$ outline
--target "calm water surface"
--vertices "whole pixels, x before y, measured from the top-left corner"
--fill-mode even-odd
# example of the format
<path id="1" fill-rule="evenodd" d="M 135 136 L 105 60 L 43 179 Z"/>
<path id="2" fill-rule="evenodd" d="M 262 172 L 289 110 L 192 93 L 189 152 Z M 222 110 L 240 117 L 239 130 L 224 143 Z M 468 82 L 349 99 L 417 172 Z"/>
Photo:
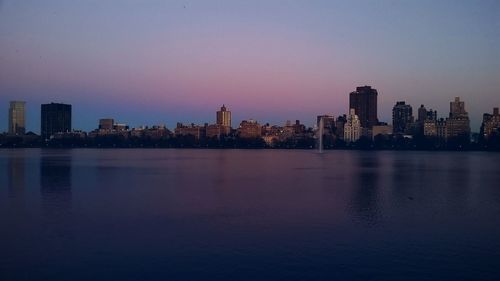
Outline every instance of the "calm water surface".
<path id="1" fill-rule="evenodd" d="M 500 155 L 480 152 L 384 152 L 330 151 L 320 154 L 312 151 L 240 150 L 0 150 L 0 280 L 500 280 Z"/>

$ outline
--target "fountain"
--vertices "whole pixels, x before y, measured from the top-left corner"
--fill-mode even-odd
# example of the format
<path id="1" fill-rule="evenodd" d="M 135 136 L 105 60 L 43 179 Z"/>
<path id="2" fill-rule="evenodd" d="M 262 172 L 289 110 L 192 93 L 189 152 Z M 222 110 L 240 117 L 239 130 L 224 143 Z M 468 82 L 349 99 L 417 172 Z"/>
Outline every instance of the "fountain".
<path id="1" fill-rule="evenodd" d="M 318 149 L 319 153 L 322 153 L 323 151 L 323 143 L 324 125 L 324 121 L 322 116 L 319 121 L 319 128 L 318 132 L 319 138 L 319 145 Z"/>

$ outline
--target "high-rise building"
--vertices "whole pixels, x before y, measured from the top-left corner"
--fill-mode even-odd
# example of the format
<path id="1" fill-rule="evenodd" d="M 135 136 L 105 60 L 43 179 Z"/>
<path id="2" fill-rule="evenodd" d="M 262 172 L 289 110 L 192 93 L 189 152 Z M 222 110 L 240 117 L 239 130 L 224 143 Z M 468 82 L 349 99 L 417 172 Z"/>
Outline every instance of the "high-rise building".
<path id="1" fill-rule="evenodd" d="M 56 133 L 63 132 L 70 132 L 72 129 L 72 106 L 68 104 L 54 103 L 48 104 L 41 104 L 41 134 L 42 138 L 46 140 Z"/>
<path id="2" fill-rule="evenodd" d="M 361 87 L 357 87 L 355 92 L 350 93 L 349 101 L 349 105 L 350 109 L 354 109 L 361 123 L 361 127 L 367 128 L 371 128 L 378 123 L 377 110 L 377 98 L 378 94 L 377 90 L 372 88 L 369 86 L 363 86 Z"/>
<path id="3" fill-rule="evenodd" d="M 228 111 L 224 104 L 218 112 L 217 110 L 216 117 L 216 124 L 219 125 L 225 126 L 230 128 L 231 126 L 231 111 Z"/>
<path id="4" fill-rule="evenodd" d="M 356 141 L 360 138 L 361 134 L 361 123 L 359 118 L 355 113 L 355 109 L 350 109 L 350 112 L 344 125 L 344 141 L 347 142 L 354 142 Z"/>
<path id="5" fill-rule="evenodd" d="M 417 122 L 421 124 L 427 119 L 427 110 L 424 106 L 423 103 L 418 110 Z"/>
<path id="6" fill-rule="evenodd" d="M 465 104 L 462 100 L 461 102 L 459 97 L 455 97 L 454 101 L 450 102 L 450 112 L 449 117 L 446 121 L 446 138 L 463 137 L 467 139 L 470 137 L 470 121 L 467 113 L 465 109 Z"/>
<path id="7" fill-rule="evenodd" d="M 393 132 L 396 134 L 410 134 L 412 129 L 413 120 L 412 109 L 411 105 L 407 105 L 404 101 L 398 101 L 393 108 L 392 116 L 393 118 Z"/>
<path id="8" fill-rule="evenodd" d="M 500 118 L 499 109 L 500 108 L 497 107 L 493 108 L 493 114 L 485 113 L 483 115 L 483 121 L 481 127 L 481 138 L 486 140 L 490 138 L 490 136 L 494 133 L 500 133 Z"/>
<path id="9" fill-rule="evenodd" d="M 25 133 L 25 102 L 23 101 L 12 101 L 10 102 L 9 113 L 9 126 L 8 130 L 9 134 L 14 135 L 24 135 Z"/>

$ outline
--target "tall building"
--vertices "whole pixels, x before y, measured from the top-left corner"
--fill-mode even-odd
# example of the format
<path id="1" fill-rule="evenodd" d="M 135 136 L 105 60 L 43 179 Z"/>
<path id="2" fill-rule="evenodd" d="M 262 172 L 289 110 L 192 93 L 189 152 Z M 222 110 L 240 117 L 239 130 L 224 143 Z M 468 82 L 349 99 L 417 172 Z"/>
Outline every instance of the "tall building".
<path id="1" fill-rule="evenodd" d="M 225 126 L 230 128 L 231 126 L 231 111 L 228 111 L 224 104 L 218 112 L 217 110 L 216 117 L 216 124 L 219 125 Z"/>
<path id="2" fill-rule="evenodd" d="M 418 110 L 417 121 L 419 124 L 423 124 L 423 123 L 427 118 L 427 110 L 424 106 L 423 103 Z"/>
<path id="3" fill-rule="evenodd" d="M 9 134 L 14 135 L 24 135 L 25 133 L 25 102 L 23 101 L 12 101 L 10 102 L 9 113 L 9 126 L 8 130 Z"/>
<path id="4" fill-rule="evenodd" d="M 412 129 L 413 119 L 412 109 L 411 105 L 407 105 L 404 101 L 398 101 L 393 108 L 392 116 L 393 118 L 393 132 L 396 134 L 410 134 Z"/>
<path id="5" fill-rule="evenodd" d="M 493 110 L 493 114 L 485 113 L 483 115 L 483 121 L 481 127 L 481 138 L 486 140 L 489 139 L 492 134 L 496 133 L 500 133 L 500 118 L 499 109 L 500 108 L 496 107 Z"/>
<path id="6" fill-rule="evenodd" d="M 450 112 L 449 117 L 446 121 L 446 138 L 463 137 L 469 139 L 470 135 L 470 121 L 467 113 L 465 109 L 465 104 L 462 100 L 461 102 L 459 97 L 455 97 L 454 101 L 450 102 Z"/>
<path id="7" fill-rule="evenodd" d="M 370 86 L 364 86 L 360 87 L 357 87 L 355 92 L 351 92 L 349 98 L 349 108 L 354 109 L 361 123 L 361 127 L 367 128 L 371 128 L 378 123 L 377 112 L 377 99 L 378 93 L 376 89 L 372 89 Z"/>
<path id="8" fill-rule="evenodd" d="M 48 104 L 41 104 L 41 135 L 43 139 L 50 139 L 50 137 L 56 133 L 63 132 L 70 132 L 72 129 L 72 106 L 68 104 L 54 103 Z"/>
<path id="9" fill-rule="evenodd" d="M 360 138 L 361 134 L 361 123 L 359 118 L 355 113 L 355 109 L 350 109 L 350 112 L 344 125 L 344 141 L 347 142 L 354 142 L 356 141 Z"/>

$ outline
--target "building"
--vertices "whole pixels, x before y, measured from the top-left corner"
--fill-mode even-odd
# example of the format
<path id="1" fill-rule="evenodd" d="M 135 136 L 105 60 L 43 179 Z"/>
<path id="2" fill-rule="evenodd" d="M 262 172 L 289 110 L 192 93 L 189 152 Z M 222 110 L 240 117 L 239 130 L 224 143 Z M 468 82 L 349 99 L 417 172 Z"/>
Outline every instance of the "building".
<path id="1" fill-rule="evenodd" d="M 99 130 L 103 130 L 110 131 L 114 129 L 114 119 L 108 118 L 104 118 L 106 119 L 100 119 L 99 122 Z"/>
<path id="2" fill-rule="evenodd" d="M 436 127 L 437 137 L 441 140 L 446 140 L 447 136 L 447 124 L 446 119 L 442 118 L 441 118 L 436 121 Z"/>
<path id="3" fill-rule="evenodd" d="M 254 120 L 250 119 L 251 120 L 243 120 L 240 124 L 239 128 L 238 129 L 238 134 L 240 138 L 260 138 L 262 134 L 262 127 L 259 123 Z"/>
<path id="4" fill-rule="evenodd" d="M 393 133 L 393 127 L 390 125 L 377 125 L 372 127 L 372 139 L 374 139 L 377 135 L 381 135 L 385 136 L 390 135 Z"/>
<path id="5" fill-rule="evenodd" d="M 8 132 L 11 135 L 24 135 L 26 131 L 25 116 L 25 102 L 23 101 L 12 101 L 11 100 L 9 109 Z"/>
<path id="6" fill-rule="evenodd" d="M 491 137 L 493 133 L 500 133 L 500 121 L 499 108 L 497 107 L 493 109 L 493 114 L 484 113 L 483 115 L 483 119 L 481 127 L 481 135 L 480 137 L 487 140 Z"/>
<path id="7" fill-rule="evenodd" d="M 349 108 L 354 109 L 361 123 L 361 127 L 370 128 L 378 123 L 377 110 L 377 99 L 378 93 L 376 89 L 373 89 L 369 86 L 363 86 L 361 87 L 357 87 L 355 92 L 351 92 L 349 96 Z"/>
<path id="8" fill-rule="evenodd" d="M 72 106 L 68 104 L 56 103 L 52 103 L 48 104 L 41 104 L 41 133 L 42 139 L 47 140 L 56 133 L 71 132 L 72 128 Z"/>
<path id="9" fill-rule="evenodd" d="M 462 137 L 468 140 L 470 137 L 470 121 L 467 113 L 465 109 L 465 104 L 462 100 L 461 102 L 459 97 L 455 97 L 454 101 L 450 102 L 450 112 L 449 117 L 446 122 L 446 138 L 449 139 L 449 138 Z"/>
<path id="10" fill-rule="evenodd" d="M 221 110 L 216 112 L 216 124 L 218 125 L 225 126 L 229 128 L 231 128 L 231 111 L 228 111 L 224 104 L 220 109 Z"/>
<path id="11" fill-rule="evenodd" d="M 437 120 L 433 119 L 426 119 L 423 123 L 423 135 L 427 137 L 435 137 L 438 135 L 437 126 Z"/>
<path id="12" fill-rule="evenodd" d="M 404 101 L 398 101 L 393 108 L 392 116 L 393 120 L 393 134 L 411 134 L 412 129 L 413 125 L 413 118 L 412 109 L 411 105 L 407 105 Z"/>
<path id="13" fill-rule="evenodd" d="M 336 125 L 335 117 L 332 115 L 318 115 L 317 118 L 317 126 L 319 130 L 320 128 L 320 120 L 323 119 L 323 132 L 328 135 L 333 133 L 335 131 Z"/>
<path id="14" fill-rule="evenodd" d="M 360 138 L 361 134 L 361 123 L 359 118 L 355 113 L 355 109 L 350 109 L 350 113 L 347 117 L 346 123 L 344 125 L 344 141 L 347 142 L 354 142 L 358 140 Z"/>
<path id="15" fill-rule="evenodd" d="M 344 135 L 344 126 L 347 121 L 347 117 L 344 113 L 344 115 L 338 116 L 335 122 L 336 131 L 335 135 L 340 139 L 343 139 Z"/>
<path id="16" fill-rule="evenodd" d="M 223 136 L 226 136 L 230 134 L 230 127 L 225 126 L 218 124 L 211 124 L 213 125 L 208 125 L 206 128 L 206 137 L 209 138 L 215 138 L 220 139 L 222 135 Z"/>
<path id="17" fill-rule="evenodd" d="M 174 131 L 176 137 L 183 136 L 190 136 L 188 135 L 194 136 L 195 140 L 199 140 L 205 137 L 206 133 L 206 126 L 202 126 L 196 125 L 192 123 L 192 124 L 188 126 L 184 125 L 181 123 L 177 123 L 177 126 Z"/>

